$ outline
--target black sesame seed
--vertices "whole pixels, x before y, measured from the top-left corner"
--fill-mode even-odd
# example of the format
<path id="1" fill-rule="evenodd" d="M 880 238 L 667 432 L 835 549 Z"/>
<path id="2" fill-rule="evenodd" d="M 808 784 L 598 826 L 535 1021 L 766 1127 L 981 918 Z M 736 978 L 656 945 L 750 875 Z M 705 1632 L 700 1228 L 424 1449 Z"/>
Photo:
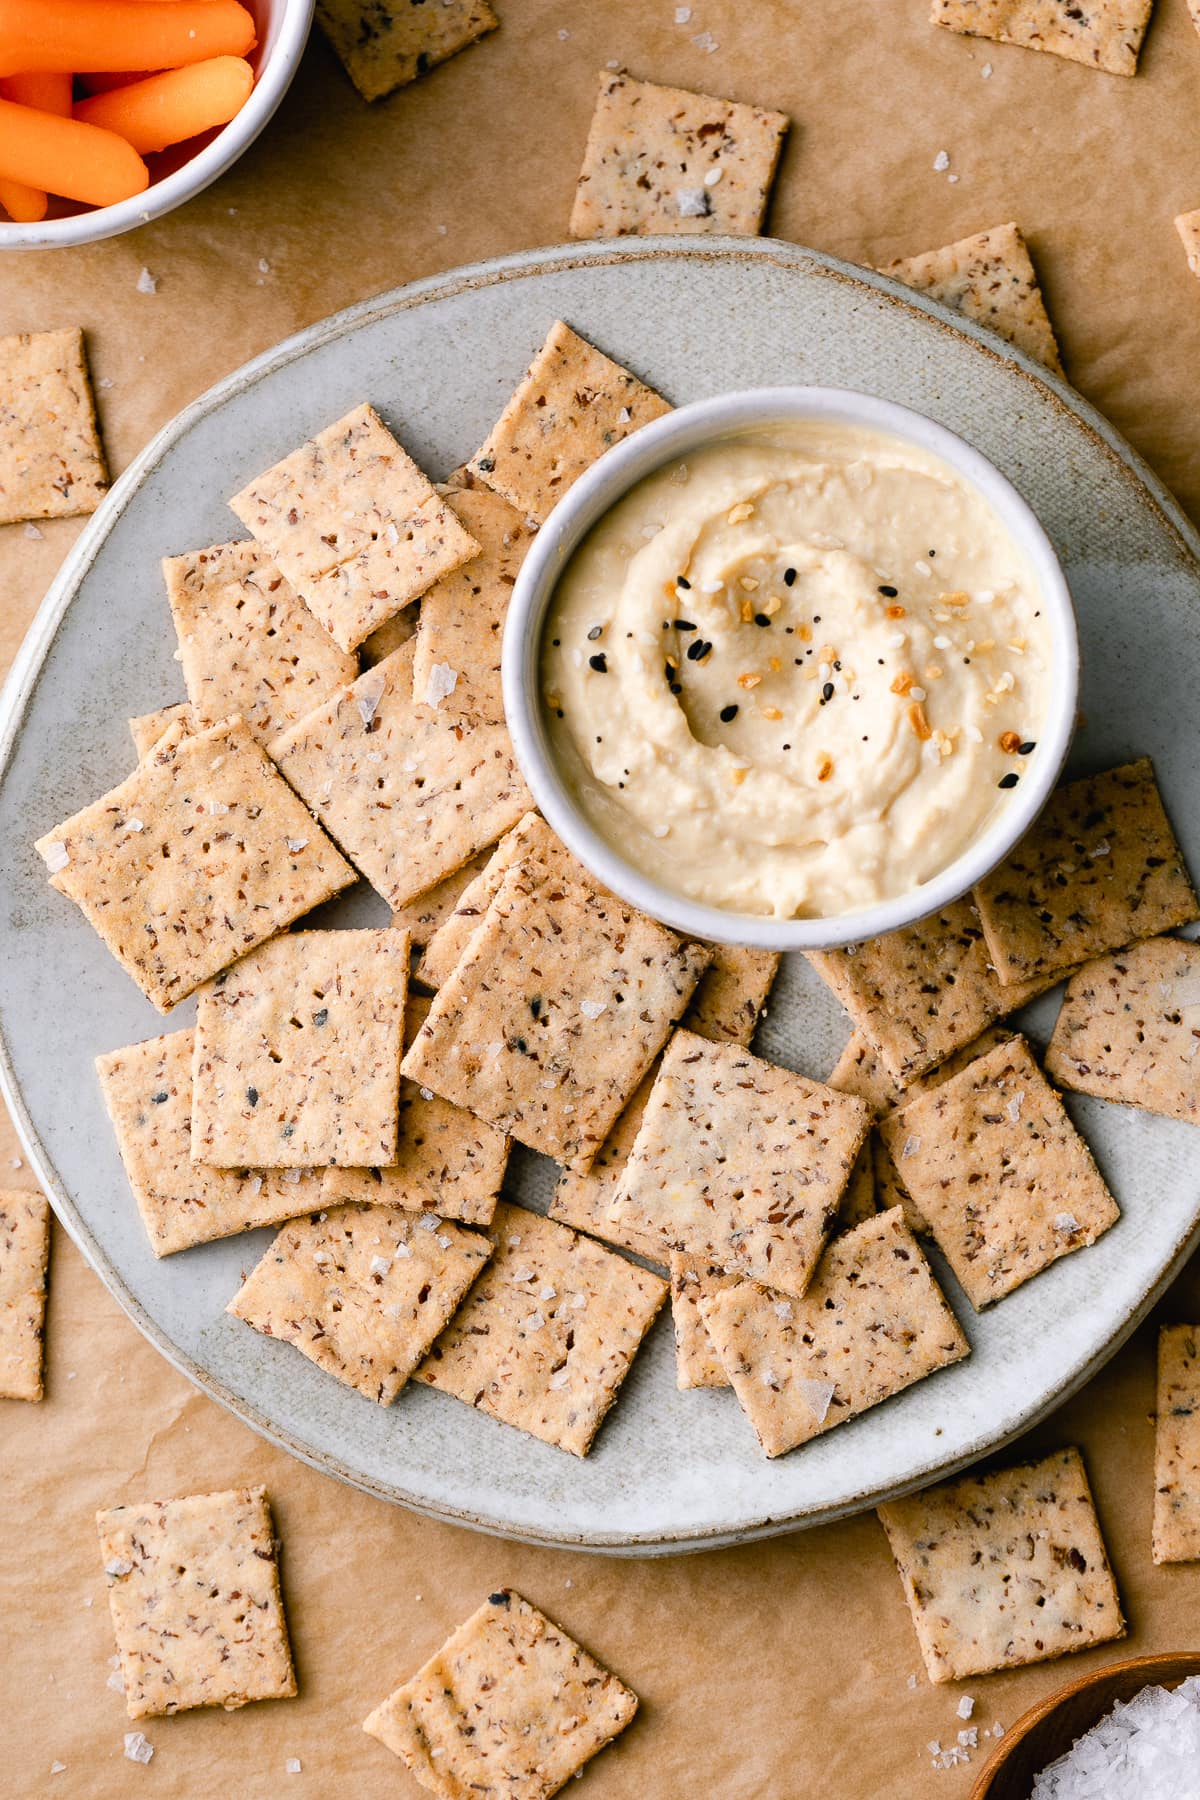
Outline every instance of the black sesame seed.
<path id="1" fill-rule="evenodd" d="M 169 1097 L 168 1091 L 161 1090 L 151 1096 L 151 1100 L 152 1104 L 159 1105 L 166 1103 Z"/>
<path id="2" fill-rule="evenodd" d="M 677 586 L 685 590 L 690 590 L 691 586 L 690 581 L 681 575 L 677 579 Z"/>
<path id="3" fill-rule="evenodd" d="M 835 691 L 833 682 L 827 682 L 823 685 L 822 692 L 822 699 L 827 702 L 834 697 Z"/>
<path id="4" fill-rule="evenodd" d="M 552 642 L 552 647 L 560 647 L 562 641 L 558 638 L 555 638 Z"/>
<path id="5" fill-rule="evenodd" d="M 754 614 L 754 621 L 755 625 L 761 628 L 768 627 L 771 622 L 769 616 L 763 613 Z"/>
<path id="6" fill-rule="evenodd" d="M 489 1595 L 489 1604 L 494 1606 L 508 1608 L 510 1605 L 510 1595 L 506 1592 L 497 1592 Z"/>
<path id="7" fill-rule="evenodd" d="M 696 638 L 689 646 L 686 653 L 687 659 L 696 662 L 704 660 L 712 651 L 712 644 L 702 639 Z"/>
<path id="8" fill-rule="evenodd" d="M 595 672 L 606 673 L 608 670 L 606 655 L 602 652 L 591 655 L 588 660 L 590 666 Z"/>
<path id="9" fill-rule="evenodd" d="M 255 1087 L 251 1086 L 246 1089 L 246 1097 L 248 1105 L 253 1108 L 257 1105 L 259 1097 L 258 1091 Z"/>
<path id="10" fill-rule="evenodd" d="M 294 1133 L 294 1123 L 288 1123 L 283 1126 L 282 1131 L 282 1135 L 284 1139 L 290 1139 Z"/>
<path id="11" fill-rule="evenodd" d="M 783 574 L 783 582 L 789 587 L 793 585 L 797 577 L 797 572 L 795 568 L 786 568 Z"/>
<path id="12" fill-rule="evenodd" d="M 879 585 L 878 592 L 883 596 L 889 598 L 894 598 L 898 597 L 898 588 L 889 584 Z"/>
<path id="13" fill-rule="evenodd" d="M 539 1017 L 542 1001 L 540 996 L 535 996 L 529 1001 L 530 1010 L 532 1015 L 535 1020 Z"/>
<path id="14" fill-rule="evenodd" d="M 725 723 L 731 722 L 736 716 L 739 709 L 737 703 L 731 703 L 722 708 L 719 715 L 721 721 Z"/>
<path id="15" fill-rule="evenodd" d="M 312 1022 L 315 1027 L 320 1028 L 326 1024 L 328 1019 L 328 1008 L 323 1008 L 312 1014 Z"/>
<path id="16" fill-rule="evenodd" d="M 673 681 L 669 683 L 669 691 L 674 695 L 678 695 L 682 693 L 682 685 L 677 682 Z"/>
<path id="17" fill-rule="evenodd" d="M 1019 776 L 1016 772 L 1010 772 L 1001 777 L 998 783 L 998 787 L 1002 789 L 1009 789 L 1013 788 L 1018 784 Z"/>
<path id="18" fill-rule="evenodd" d="M 1020 745 L 1018 753 L 1022 756 L 1031 755 L 1036 748 L 1036 741 L 1028 741 Z"/>
<path id="19" fill-rule="evenodd" d="M 591 628 L 587 634 L 588 641 L 596 641 L 603 635 L 603 628 L 600 624 Z"/>
<path id="20" fill-rule="evenodd" d="M 691 632 L 697 630 L 697 626 L 692 622 L 682 619 L 676 619 L 674 622 L 674 628 L 679 631 Z"/>

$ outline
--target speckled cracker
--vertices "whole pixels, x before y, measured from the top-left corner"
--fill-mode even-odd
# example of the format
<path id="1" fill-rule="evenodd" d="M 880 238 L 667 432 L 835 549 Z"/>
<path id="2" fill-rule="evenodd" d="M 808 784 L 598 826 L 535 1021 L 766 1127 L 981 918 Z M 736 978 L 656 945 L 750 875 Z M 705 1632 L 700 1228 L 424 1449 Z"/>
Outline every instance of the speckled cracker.
<path id="1" fill-rule="evenodd" d="M 1189 1325 L 1163 1326 L 1159 1332 L 1154 1471 L 1155 1488 L 1152 1539 L 1153 1560 L 1156 1564 L 1200 1560 L 1200 1352 L 1197 1328 Z"/>
<path id="2" fill-rule="evenodd" d="M 780 959 L 777 953 L 746 948 L 713 944 L 711 948 L 712 960 L 697 986 L 682 1022 L 689 1029 L 713 1041 L 726 1040 L 747 1047 L 751 1041 L 777 973 Z"/>
<path id="3" fill-rule="evenodd" d="M 767 1456 L 776 1457 L 852 1418 L 936 1371 L 969 1355 L 969 1346 L 900 1210 L 894 1208 L 841 1235 L 829 1246 L 803 1299 L 795 1299 L 745 1281 L 699 1300 L 699 1310 L 724 1368 Z"/>
<path id="4" fill-rule="evenodd" d="M 611 1208 L 611 1218 L 632 1217 L 641 1228 L 659 1231 L 665 1248 L 681 1250 L 790 1293 L 802 1294 L 809 1282 L 871 1122 L 867 1103 L 764 1061 L 737 1045 L 716 1045 L 682 1029 L 672 1035 Z"/>
<path id="5" fill-rule="evenodd" d="M 1193 274 L 1200 278 L 1200 209 L 1177 215 L 1174 222 L 1183 245 L 1188 267 Z M 1194 21 L 1200 31 L 1200 0 L 1191 0 Z"/>
<path id="6" fill-rule="evenodd" d="M 358 674 L 357 658 L 340 651 L 260 545 L 251 540 L 232 542 L 164 559 L 163 571 L 193 717 L 191 729 L 203 729 L 237 713 L 264 744 L 315 708 L 325 697 Z"/>
<path id="7" fill-rule="evenodd" d="M 869 1041 L 894 1079 L 903 1087 L 980 1034 L 1006 1008 L 998 980 L 989 964 L 979 920 L 969 900 L 960 900 L 909 927 L 842 949 L 809 953 L 809 961 L 850 1014 L 859 1032 Z"/>
<path id="8" fill-rule="evenodd" d="M 877 1207 L 874 1165 L 873 1136 L 869 1135 L 862 1145 L 839 1203 L 837 1217 L 832 1230 L 839 1231 L 852 1228 L 876 1214 Z"/>
<path id="9" fill-rule="evenodd" d="M 564 874 L 588 878 L 538 813 L 529 810 L 502 836 L 480 874 L 464 888 L 454 909 L 430 938 L 419 970 L 422 983 L 436 990 L 449 978 L 487 912 L 510 868 L 530 859 Z"/>
<path id="10" fill-rule="evenodd" d="M 180 738 L 178 724 L 123 783 L 37 842 L 51 875 L 54 886 L 77 903 L 121 964 L 163 1013 L 228 964 L 352 882 L 354 872 L 276 770 L 243 721 L 236 718 L 195 737 Z"/>
<path id="11" fill-rule="evenodd" d="M 386 621 L 361 644 L 358 651 L 361 667 L 365 669 L 373 667 L 415 636 L 418 629 L 421 601 L 417 600 L 410 603 Z"/>
<path id="12" fill-rule="evenodd" d="M 112 1121 L 122 1162 L 154 1253 L 161 1257 L 197 1244 L 280 1222 L 316 1208 L 320 1203 L 320 1177 L 302 1169 L 219 1169 L 191 1162 L 194 1031 L 188 1029 L 107 1053 L 95 1060 L 107 1111 Z"/>
<path id="13" fill-rule="evenodd" d="M 108 487 L 108 475 L 97 426 L 82 333 L 79 327 L 0 338 L 0 524 L 94 512 Z"/>
<path id="14" fill-rule="evenodd" d="M 412 693 L 413 644 L 408 643 L 273 742 L 269 751 L 279 767 L 389 906 L 400 908 L 452 873 L 511 826 L 532 803 L 504 725 L 460 719 L 414 703 Z"/>
<path id="15" fill-rule="evenodd" d="M 700 1301 L 740 1282 L 740 1278 L 705 1260 L 674 1251 L 670 1255 L 671 1304 L 676 1348 L 677 1387 L 682 1391 L 700 1388 L 728 1387 L 730 1383 L 701 1316 Z"/>
<path id="16" fill-rule="evenodd" d="M 571 1166 L 586 1170 L 688 1002 L 710 953 L 699 945 L 683 943 L 674 934 L 588 884 L 529 863 L 510 869 L 464 957 L 438 992 L 426 1022 L 404 1061 L 404 1074 L 485 1118 L 520 1141 Z"/>
<path id="17" fill-rule="evenodd" d="M 465 890 L 486 867 L 492 853 L 490 847 L 478 853 L 462 866 L 393 913 L 393 924 L 408 931 L 412 947 L 423 949 L 446 921 L 452 916 Z M 413 974 L 424 981 L 419 963 Z"/>
<path id="18" fill-rule="evenodd" d="M 828 1085 L 842 1092 L 855 1094 L 867 1101 L 874 1113 L 881 1113 L 891 1108 L 901 1097 L 904 1088 L 890 1074 L 865 1034 L 857 1030 L 851 1036 L 827 1079 Z"/>
<path id="19" fill-rule="evenodd" d="M 504 626 L 516 576 L 534 537 L 520 514 L 500 495 L 483 490 L 460 490 L 449 496 L 448 504 L 481 548 L 480 554 L 433 585 L 422 598 L 413 667 L 414 700 L 448 712 L 501 723 L 505 717 L 501 686 L 501 649 Z"/>
<path id="20" fill-rule="evenodd" d="M 385 1205 L 340 1205 L 286 1225 L 225 1310 L 266 1335 L 291 1343 L 315 1364 L 382 1406 L 393 1401 L 454 1312 L 492 1250 L 487 1237 L 432 1216 Z"/>
<path id="21" fill-rule="evenodd" d="M 434 66 L 445 61 L 497 26 L 499 21 L 487 0 L 319 0 L 315 16 L 361 97 L 370 103 L 417 79 Z"/>
<path id="22" fill-rule="evenodd" d="M 1088 1149 L 1022 1039 L 1016 1038 L 974 1061 L 946 1084 L 905 1104 L 878 1127 L 900 1174 L 972 1304 L 978 1309 L 1007 1294 L 1065 1254 L 1092 1243 L 1117 1220 L 1120 1212 Z"/>
<path id="23" fill-rule="evenodd" d="M 1060 374 L 1062 370 L 1057 344 L 1026 242 L 1015 223 L 1003 224 L 929 252 L 893 261 L 883 266 L 881 272 L 936 299 L 996 333 L 1030 356 Z"/>
<path id="24" fill-rule="evenodd" d="M 645 423 L 671 410 L 669 402 L 559 321 L 552 326 L 546 340 L 485 442 L 468 465 L 495 491 L 505 497 L 521 514 L 540 522 L 583 471 L 607 449 Z"/>
<path id="25" fill-rule="evenodd" d="M 787 115 L 680 89 L 636 81 L 624 73 L 603 71 L 568 230 L 575 239 L 663 233 L 753 235 L 760 231 L 788 123 Z"/>
<path id="26" fill-rule="evenodd" d="M 1200 946 L 1177 938 L 1154 938 L 1086 965 L 1071 978 L 1044 1060 L 1046 1072 L 1065 1088 L 1194 1122 L 1200 1119 Z"/>
<path id="27" fill-rule="evenodd" d="M 491 1224 L 495 1255 L 413 1378 L 454 1396 L 497 1420 L 584 1457 L 668 1291 L 666 1283 L 590 1239 L 544 1217 L 502 1202 Z"/>
<path id="28" fill-rule="evenodd" d="M 1057 789 L 1034 827 L 1008 859 L 976 888 L 975 895 L 991 961 L 1006 983 L 1059 970 L 1140 939 L 1155 936 L 1200 917 L 1193 886 L 1161 799 L 1150 759 L 1142 759 Z"/>
<path id="29" fill-rule="evenodd" d="M 369 405 L 363 404 L 252 481 L 229 504 L 343 651 L 351 651 L 384 622 L 446 574 L 478 553 L 479 546 Z"/>
<path id="30" fill-rule="evenodd" d="M 935 1684 L 1044 1660 L 1124 1636 L 1125 1625 L 1081 1456 L 1073 1447 L 1033 1462 L 944 1483 L 878 1509 L 903 1585 L 929 1679 Z"/>
<path id="31" fill-rule="evenodd" d="M 404 932 L 385 930 L 300 931 L 279 936 L 216 978 L 199 996 L 194 1067 L 192 1158 L 219 1167 L 356 1167 L 394 1161 L 397 1137 L 399 1076 L 408 968 L 408 943 Z"/>
<path id="32" fill-rule="evenodd" d="M 504 1133 L 463 1108 L 404 1078 L 400 1084 L 397 1152 L 392 1164 L 381 1167 L 327 1170 L 323 1178 L 324 1203 L 348 1200 L 396 1206 L 411 1210 L 431 1210 L 444 1217 L 486 1227 L 493 1214 L 508 1158 L 509 1141 Z M 427 1016 L 431 1002 L 425 996 L 409 994 L 405 1018 L 405 1044 L 410 1045 Z"/>
<path id="33" fill-rule="evenodd" d="M 23 1190 L 0 1190 L 0 1397 L 35 1402 L 43 1398 L 43 1337 L 51 1210 L 42 1193 Z"/>
<path id="34" fill-rule="evenodd" d="M 1063 0 L 931 0 L 931 22 L 959 32 L 1049 53 L 1118 75 L 1134 76 L 1141 45 L 1150 17 L 1154 0 L 1088 0 L 1088 5 L 1066 5 Z"/>
<path id="35" fill-rule="evenodd" d="M 116 1507 L 96 1515 L 129 1718 L 137 1719 L 212 1705 L 233 1709 L 256 1700 L 293 1696 L 297 1692 L 279 1586 L 277 1548 L 266 1489 L 252 1488 Z"/>
<path id="36" fill-rule="evenodd" d="M 179 725 L 183 736 L 195 734 L 195 721 L 190 704 L 186 701 L 171 704 L 132 718 L 127 722 L 139 761 L 144 758 L 173 726 Z"/>
<path id="37" fill-rule="evenodd" d="M 363 1727 L 400 1757 L 419 1783 L 441 1800 L 499 1800 L 547 1800 L 627 1726 L 637 1709 L 637 1696 L 547 1618 L 510 1589 L 492 1594 L 423 1668 L 370 1714 Z"/>

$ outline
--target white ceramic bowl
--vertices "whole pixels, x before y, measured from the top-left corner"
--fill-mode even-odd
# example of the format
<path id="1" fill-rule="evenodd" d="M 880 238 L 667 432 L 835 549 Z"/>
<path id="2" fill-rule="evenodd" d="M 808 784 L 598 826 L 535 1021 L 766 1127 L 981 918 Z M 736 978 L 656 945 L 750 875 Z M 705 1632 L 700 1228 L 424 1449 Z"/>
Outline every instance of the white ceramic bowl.
<path id="1" fill-rule="evenodd" d="M 646 425 L 605 453 L 564 495 L 541 528 L 518 575 L 507 619 L 503 649 L 503 701 L 516 754 L 539 809 L 558 836 L 599 881 L 630 904 L 686 935 L 731 944 L 781 950 L 830 948 L 900 929 L 958 898 L 998 864 L 1034 823 L 1061 773 L 1074 728 L 1079 678 L 1078 636 L 1071 596 L 1051 542 L 1030 507 L 989 461 L 951 431 L 906 408 L 853 390 L 789 387 L 736 392 L 684 406 Z M 988 829 L 946 869 L 911 891 L 871 907 L 831 917 L 797 919 L 768 918 L 698 903 L 651 879 L 627 861 L 591 825 L 563 778 L 552 752 L 540 699 L 539 663 L 544 622 L 555 585 L 570 556 L 601 517 L 635 484 L 662 466 L 726 436 L 807 418 L 871 429 L 908 441 L 948 463 L 980 493 L 1027 557 L 1037 578 L 1051 637 L 1052 679 L 1048 713 L 1038 730 L 1038 755 Z"/>
<path id="2" fill-rule="evenodd" d="M 260 133 L 278 107 L 295 74 L 311 28 L 315 0 L 242 0 L 256 20 L 258 42 L 249 59 L 255 70 L 255 85 L 240 112 L 191 154 L 166 151 L 158 161 L 166 171 L 143 192 L 126 201 L 103 208 L 80 207 L 64 202 L 62 216 L 49 216 L 38 223 L 22 224 L 0 219 L 0 250 L 44 248 L 92 243 L 127 231 L 169 212 L 207 187 L 231 166 Z"/>

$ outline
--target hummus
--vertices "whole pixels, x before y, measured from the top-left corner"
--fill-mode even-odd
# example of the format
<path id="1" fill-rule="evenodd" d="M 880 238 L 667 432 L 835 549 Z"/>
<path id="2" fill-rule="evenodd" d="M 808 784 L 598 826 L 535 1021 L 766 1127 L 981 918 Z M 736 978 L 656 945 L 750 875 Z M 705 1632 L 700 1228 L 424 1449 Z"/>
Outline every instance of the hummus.
<path id="1" fill-rule="evenodd" d="M 550 605 L 542 648 L 542 695 L 555 757 L 589 821 L 623 856 L 656 881 L 702 903 L 778 918 L 837 916 L 910 891 L 948 866 L 983 832 L 1035 753 L 1051 675 L 1049 634 L 1029 562 L 985 499 L 944 461 L 896 438 L 864 429 L 802 422 L 717 441 L 636 485 L 597 525 L 566 566 Z"/>

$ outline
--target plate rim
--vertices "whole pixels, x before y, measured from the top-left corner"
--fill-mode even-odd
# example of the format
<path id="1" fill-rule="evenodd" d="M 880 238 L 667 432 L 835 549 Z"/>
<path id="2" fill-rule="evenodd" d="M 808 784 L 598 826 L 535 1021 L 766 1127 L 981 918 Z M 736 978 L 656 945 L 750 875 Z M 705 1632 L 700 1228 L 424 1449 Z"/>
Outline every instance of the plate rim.
<path id="1" fill-rule="evenodd" d="M 1059 377 L 977 323 L 877 272 L 785 240 L 660 236 L 528 249 L 444 271 L 371 296 L 295 332 L 223 376 L 166 422 L 118 478 L 67 554 L 25 634 L 0 693 L 0 776 L 7 770 L 41 666 L 76 593 L 111 530 L 169 449 L 197 423 L 263 378 L 376 320 L 437 300 L 545 273 L 656 260 L 772 262 L 866 290 L 924 318 L 932 329 L 951 332 L 1037 386 L 1090 435 L 1123 480 L 1137 487 L 1200 570 L 1200 533 L 1156 473 L 1103 415 Z M 1094 1352 L 1078 1360 L 1051 1397 L 1014 1420 L 998 1435 L 978 1434 L 967 1448 L 882 1491 L 865 1491 L 832 1506 L 806 1512 L 769 1515 L 751 1523 L 670 1532 L 613 1532 L 591 1535 L 524 1528 L 468 1508 L 436 1503 L 354 1469 L 274 1423 L 253 1401 L 239 1397 L 166 1335 L 98 1244 L 62 1182 L 25 1106 L 5 1036 L 0 1030 L 0 1090 L 31 1166 L 59 1221 L 90 1266 L 147 1341 L 189 1381 L 262 1437 L 320 1472 L 407 1510 L 511 1541 L 612 1555 L 671 1555 L 728 1547 L 832 1522 L 941 1480 L 998 1451 L 1048 1417 L 1082 1388 L 1128 1340 L 1200 1242 L 1200 1214 L 1179 1239 L 1157 1278 L 1149 1282 L 1126 1319 Z"/>

